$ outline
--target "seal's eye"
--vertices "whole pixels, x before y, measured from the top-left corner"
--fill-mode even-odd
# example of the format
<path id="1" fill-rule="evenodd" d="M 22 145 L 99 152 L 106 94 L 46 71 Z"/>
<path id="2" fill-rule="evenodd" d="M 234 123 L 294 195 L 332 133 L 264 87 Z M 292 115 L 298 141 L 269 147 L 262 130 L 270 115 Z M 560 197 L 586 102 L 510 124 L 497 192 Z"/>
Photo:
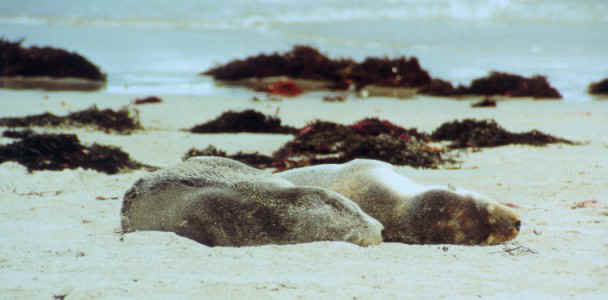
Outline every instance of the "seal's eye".
<path id="1" fill-rule="evenodd" d="M 517 231 L 519 231 L 520 230 L 521 222 L 522 221 L 518 220 L 513 223 L 515 224 L 513 224 Z"/>

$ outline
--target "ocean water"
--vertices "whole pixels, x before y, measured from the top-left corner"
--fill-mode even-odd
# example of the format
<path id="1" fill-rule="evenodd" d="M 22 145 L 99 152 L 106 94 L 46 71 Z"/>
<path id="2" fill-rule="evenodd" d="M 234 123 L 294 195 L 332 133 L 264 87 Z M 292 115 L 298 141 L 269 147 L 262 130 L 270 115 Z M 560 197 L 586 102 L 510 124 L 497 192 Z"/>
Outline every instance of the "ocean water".
<path id="1" fill-rule="evenodd" d="M 250 93 L 246 91 L 216 87 L 211 79 L 197 74 L 212 66 L 263 52 L 286 51 L 296 44 L 307 44 L 317 48 L 331 57 L 350 57 L 361 59 L 367 56 L 416 56 L 431 76 L 465 84 L 494 70 L 527 75 L 543 74 L 564 96 L 565 101 L 586 102 L 594 99 L 585 92 L 589 83 L 608 77 L 608 1 L 534 0 L 386 0 L 370 1 L 336 0 L 300 1 L 286 0 L 235 0 L 215 1 L 183 0 L 171 2 L 158 0 L 102 1 L 58 0 L 22 0 L 0 2 L 0 36 L 11 39 L 25 38 L 24 45 L 48 45 L 79 52 L 101 67 L 108 76 L 108 86 L 100 93 L 157 94 L 203 94 Z"/>

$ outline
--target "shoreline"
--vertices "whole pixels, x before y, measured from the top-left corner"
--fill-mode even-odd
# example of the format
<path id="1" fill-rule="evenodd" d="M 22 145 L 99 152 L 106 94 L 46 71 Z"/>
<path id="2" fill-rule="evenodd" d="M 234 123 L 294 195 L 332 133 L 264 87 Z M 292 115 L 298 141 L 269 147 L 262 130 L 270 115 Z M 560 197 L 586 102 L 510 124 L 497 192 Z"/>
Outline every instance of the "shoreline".
<path id="1" fill-rule="evenodd" d="M 516 101 L 523 100 L 546 101 L 566 101 L 562 98 L 540 98 L 524 96 L 485 95 L 467 94 L 446 96 L 430 95 L 418 92 L 422 88 L 414 88 L 394 87 L 377 85 L 373 84 L 367 85 L 357 91 L 353 88 L 343 90 L 330 88 L 336 84 L 330 81 L 301 79 L 285 76 L 271 76 L 258 78 L 254 77 L 245 79 L 233 80 L 220 80 L 212 79 L 217 87 L 229 87 L 246 88 L 253 91 L 262 92 L 266 90 L 271 85 L 278 82 L 293 82 L 302 89 L 303 94 L 314 92 L 323 92 L 363 98 L 377 97 L 386 98 L 393 98 L 397 100 L 411 99 L 417 96 L 424 97 L 431 97 L 446 100 L 463 100 L 492 98 L 497 101 Z M 592 95 L 594 99 L 600 100 L 603 98 L 608 98 L 608 96 L 598 95 Z M 295 98 L 306 95 L 292 97 Z M 271 92 L 267 95 L 273 95 Z"/>
<path id="2" fill-rule="evenodd" d="M 33 89 L 35 90 L 58 91 L 96 91 L 100 90 L 106 86 L 106 82 L 99 80 L 93 80 L 68 77 L 70 78 L 59 78 L 44 76 L 13 76 L 9 77 L 5 76 L 0 76 L 0 88 L 19 90 L 29 90 Z"/>

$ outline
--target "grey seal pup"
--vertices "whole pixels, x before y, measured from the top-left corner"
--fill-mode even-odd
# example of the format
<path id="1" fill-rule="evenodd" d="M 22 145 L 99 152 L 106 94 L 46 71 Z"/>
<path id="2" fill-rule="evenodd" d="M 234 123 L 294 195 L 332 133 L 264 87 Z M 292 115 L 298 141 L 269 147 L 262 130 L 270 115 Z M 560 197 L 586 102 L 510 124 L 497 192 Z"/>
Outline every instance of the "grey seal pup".
<path id="1" fill-rule="evenodd" d="M 284 179 L 227 158 L 213 157 L 194 157 L 178 165 L 149 174 L 138 180 L 124 195 L 121 213 L 122 230 L 126 233 L 141 230 L 170 231 L 209 246 L 246 246 L 270 244 L 287 244 L 320 241 L 345 241 L 364 246 L 382 243 L 382 226 L 378 221 L 364 213 L 355 203 L 338 193 L 318 187 L 299 187 Z"/>
<path id="2" fill-rule="evenodd" d="M 327 188 L 343 195 L 357 203 L 364 211 L 381 222 L 385 228 L 383 232 L 384 240 L 415 244 L 453 244 L 476 245 L 495 245 L 517 237 L 521 223 L 520 218 L 509 208 L 492 201 L 477 193 L 450 187 L 420 185 L 395 171 L 392 165 L 381 161 L 362 159 L 357 159 L 343 164 L 329 164 L 293 169 L 275 174 L 299 186 L 311 186 Z"/>

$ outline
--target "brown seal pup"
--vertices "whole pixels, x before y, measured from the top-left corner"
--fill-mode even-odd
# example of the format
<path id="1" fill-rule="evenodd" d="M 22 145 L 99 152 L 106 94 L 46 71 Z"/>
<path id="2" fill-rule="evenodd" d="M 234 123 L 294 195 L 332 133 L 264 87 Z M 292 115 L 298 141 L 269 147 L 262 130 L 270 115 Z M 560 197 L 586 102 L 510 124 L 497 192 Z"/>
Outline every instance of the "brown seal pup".
<path id="1" fill-rule="evenodd" d="M 194 157 L 174 167 L 158 171 L 141 178 L 124 195 L 121 216 L 123 233 L 144 230 L 170 231 L 210 246 L 244 246 L 270 244 L 286 244 L 319 241 L 345 241 L 364 246 L 382 243 L 382 225 L 376 220 L 364 213 L 354 202 L 335 192 L 317 187 L 299 187 L 281 178 L 230 159 L 217 157 Z"/>
<path id="2" fill-rule="evenodd" d="M 275 174 L 300 186 L 313 186 L 326 188 L 337 192 L 356 202 L 364 211 L 381 222 L 385 228 L 383 232 L 384 240 L 416 244 L 436 244 L 440 243 L 474 245 L 493 245 L 513 239 L 518 233 L 521 222 L 519 217 L 509 208 L 491 201 L 479 194 L 449 187 L 419 185 L 394 171 L 391 164 L 375 160 L 357 159 L 344 164 L 329 164 L 295 169 Z"/>

